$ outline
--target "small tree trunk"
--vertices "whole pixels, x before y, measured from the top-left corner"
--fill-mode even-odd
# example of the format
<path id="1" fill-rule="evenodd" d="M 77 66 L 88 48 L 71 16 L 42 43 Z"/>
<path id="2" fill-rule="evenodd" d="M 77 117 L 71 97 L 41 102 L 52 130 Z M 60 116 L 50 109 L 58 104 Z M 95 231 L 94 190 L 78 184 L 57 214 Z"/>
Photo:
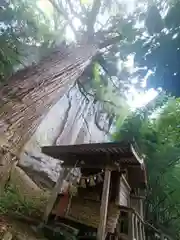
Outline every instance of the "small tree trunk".
<path id="1" fill-rule="evenodd" d="M 96 46 L 84 45 L 70 50 L 63 53 L 59 51 L 54 52 L 51 56 L 41 61 L 37 66 L 33 66 L 18 72 L 8 80 L 4 86 L 1 86 L 0 93 L 0 151 L 0 190 L 2 190 L 9 175 L 7 170 L 10 170 L 11 162 L 14 155 L 18 157 L 25 143 L 28 141 L 35 131 L 43 118 L 49 110 L 63 95 L 82 73 L 98 50 Z M 3 149 L 5 145 L 7 149 Z"/>

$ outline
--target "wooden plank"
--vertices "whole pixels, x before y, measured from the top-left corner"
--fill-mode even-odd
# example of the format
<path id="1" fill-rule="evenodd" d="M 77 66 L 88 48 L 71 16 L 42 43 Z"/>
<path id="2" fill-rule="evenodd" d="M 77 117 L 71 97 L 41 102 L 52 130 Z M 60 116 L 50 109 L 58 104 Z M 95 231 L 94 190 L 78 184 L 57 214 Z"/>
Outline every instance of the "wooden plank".
<path id="1" fill-rule="evenodd" d="M 134 240 L 136 236 L 135 222 L 135 215 L 136 214 L 132 213 L 132 240 Z"/>
<path id="2" fill-rule="evenodd" d="M 100 216 L 100 221 L 97 234 L 97 239 L 99 240 L 103 240 L 105 239 L 106 231 L 107 213 L 108 209 L 109 193 L 110 188 L 111 172 L 108 168 L 107 170 L 106 168 L 105 173 L 103 187 L 102 197 L 101 199 Z"/>
<path id="3" fill-rule="evenodd" d="M 119 206 L 125 206 L 129 207 L 130 195 L 130 187 L 124 176 L 121 176 L 119 179 L 119 185 L 118 194 L 118 198 L 116 202 Z"/>
<path id="4" fill-rule="evenodd" d="M 70 170 L 69 170 L 66 168 L 62 168 L 61 172 L 60 173 L 59 177 L 53 190 L 52 191 L 50 196 L 44 213 L 43 220 L 46 224 L 48 220 L 48 218 L 52 210 L 57 197 L 63 185 L 63 181 L 65 180 L 68 175 Z"/>
<path id="5" fill-rule="evenodd" d="M 74 168 L 75 164 L 77 168 L 82 168 L 87 169 L 91 168 L 95 169 L 99 168 L 101 169 L 105 169 L 108 164 L 109 168 L 111 167 L 112 170 L 118 170 L 119 165 L 118 167 L 113 161 L 111 161 L 104 159 L 104 161 L 97 161 L 99 160 L 95 157 L 94 156 L 92 160 L 92 156 L 91 158 L 83 160 L 79 160 L 77 163 L 77 160 L 69 161 L 71 160 L 65 161 L 62 163 L 62 167 L 69 168 Z"/>
<path id="6" fill-rule="evenodd" d="M 90 169 L 88 168 L 96 169 L 104 169 L 107 164 L 106 165 L 106 161 L 105 163 L 99 163 L 91 161 L 91 163 L 84 163 L 86 164 L 81 163 L 77 163 L 76 166 L 78 168 Z M 74 168 L 75 162 L 69 163 L 64 163 L 66 162 L 62 163 L 62 167 L 67 168 Z M 116 170 L 119 168 L 114 164 L 112 164 L 108 163 L 108 165 L 112 165 L 112 167 L 115 171 Z"/>
<path id="7" fill-rule="evenodd" d="M 130 240 L 134 240 L 134 226 L 133 221 L 134 221 L 133 217 L 133 213 L 130 211 L 128 214 L 128 239 Z"/>
<path id="8" fill-rule="evenodd" d="M 134 221 L 135 227 L 135 238 L 139 240 L 139 233 L 138 224 L 138 220 L 136 214 L 134 215 L 134 219 L 135 223 Z"/>
<path id="9" fill-rule="evenodd" d="M 144 231 L 143 227 L 144 229 L 144 225 L 141 221 L 140 223 L 140 236 L 141 238 L 139 239 L 144 240 L 145 239 L 144 236 Z"/>

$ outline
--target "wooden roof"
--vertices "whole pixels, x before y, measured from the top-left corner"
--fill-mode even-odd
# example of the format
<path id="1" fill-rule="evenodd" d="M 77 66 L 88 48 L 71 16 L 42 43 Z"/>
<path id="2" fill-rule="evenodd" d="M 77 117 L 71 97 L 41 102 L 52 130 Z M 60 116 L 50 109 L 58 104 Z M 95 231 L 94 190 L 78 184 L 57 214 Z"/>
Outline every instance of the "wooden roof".
<path id="1" fill-rule="evenodd" d="M 128 166 L 127 171 L 128 169 L 128 181 L 132 189 L 133 188 L 145 188 L 143 187 L 147 186 L 147 180 L 146 169 L 144 164 L 142 164 L 141 167 L 138 167 Z"/>
<path id="2" fill-rule="evenodd" d="M 97 168 L 101 168 L 107 165 L 112 165 L 116 163 L 116 165 L 120 163 L 124 164 L 137 165 L 141 165 L 142 161 L 138 156 L 130 142 L 123 142 L 113 143 L 110 142 L 106 143 L 95 143 L 76 145 L 47 146 L 41 148 L 43 153 L 54 158 L 59 159 L 63 161 L 63 165 L 67 167 L 75 167 L 73 166 L 79 167 L 90 168 L 94 167 Z"/>

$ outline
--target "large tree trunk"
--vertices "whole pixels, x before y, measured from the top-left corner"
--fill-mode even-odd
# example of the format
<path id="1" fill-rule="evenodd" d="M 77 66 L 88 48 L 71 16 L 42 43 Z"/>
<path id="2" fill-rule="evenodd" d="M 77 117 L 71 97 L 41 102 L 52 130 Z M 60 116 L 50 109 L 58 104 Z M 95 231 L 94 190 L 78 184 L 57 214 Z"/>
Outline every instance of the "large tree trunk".
<path id="1" fill-rule="evenodd" d="M 10 171 L 12 163 L 12 157 L 14 156 L 18 157 L 24 145 L 29 139 L 35 131 L 44 116 L 49 110 L 51 106 L 55 104 L 82 73 L 98 50 L 96 46 L 87 45 L 85 46 L 81 46 L 64 52 L 56 51 L 49 57 L 40 62 L 37 66 L 33 66 L 18 72 L 8 80 L 6 85 L 2 86 L 0 90 L 0 148 L 1 152 L 0 161 L 0 190 L 2 190 L 8 177 L 8 172 Z"/>

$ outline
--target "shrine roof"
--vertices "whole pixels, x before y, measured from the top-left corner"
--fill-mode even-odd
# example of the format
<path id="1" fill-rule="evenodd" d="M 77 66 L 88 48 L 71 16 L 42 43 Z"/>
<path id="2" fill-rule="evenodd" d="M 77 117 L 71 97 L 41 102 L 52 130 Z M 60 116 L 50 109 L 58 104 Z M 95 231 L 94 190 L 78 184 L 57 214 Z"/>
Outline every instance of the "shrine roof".
<path id="1" fill-rule="evenodd" d="M 122 142 L 117 142 L 95 143 L 84 144 L 72 145 L 48 146 L 42 147 L 42 153 L 54 158 L 59 159 L 63 162 L 62 166 L 69 167 L 83 167 L 87 168 L 96 167 L 94 168 L 100 167 L 100 168 L 106 165 L 117 164 L 115 165 L 121 164 L 136 165 L 140 165 L 144 162 L 135 149 L 134 144 L 131 142 L 120 141 Z"/>

